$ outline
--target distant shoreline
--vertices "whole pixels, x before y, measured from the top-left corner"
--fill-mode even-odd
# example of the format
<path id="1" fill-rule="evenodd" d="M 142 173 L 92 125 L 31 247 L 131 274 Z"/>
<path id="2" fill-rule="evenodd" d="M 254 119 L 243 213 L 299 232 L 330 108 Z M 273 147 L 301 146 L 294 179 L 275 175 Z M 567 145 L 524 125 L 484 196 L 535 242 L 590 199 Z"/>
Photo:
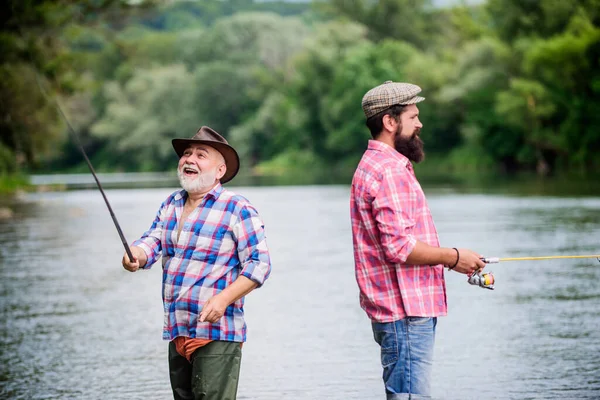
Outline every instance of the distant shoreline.
<path id="1" fill-rule="evenodd" d="M 533 195 L 550 196 L 600 196 L 600 178 L 584 175 L 562 175 L 542 177 L 531 173 L 523 173 L 512 175 L 486 172 L 480 173 L 435 172 L 430 170 L 416 168 L 416 173 L 425 191 L 448 190 L 463 193 L 508 194 L 529 196 Z M 11 197 L 22 192 L 56 192 L 74 190 L 88 190 L 98 188 L 91 173 L 78 173 L 76 174 L 37 174 L 0 177 L 0 197 Z M 259 174 L 241 174 L 227 186 L 273 186 L 344 185 L 351 185 L 352 171 L 310 173 L 304 171 L 275 176 Z M 148 172 L 146 173 L 99 173 L 98 177 L 103 188 L 108 189 L 178 188 L 179 184 L 176 175 L 172 172 Z"/>

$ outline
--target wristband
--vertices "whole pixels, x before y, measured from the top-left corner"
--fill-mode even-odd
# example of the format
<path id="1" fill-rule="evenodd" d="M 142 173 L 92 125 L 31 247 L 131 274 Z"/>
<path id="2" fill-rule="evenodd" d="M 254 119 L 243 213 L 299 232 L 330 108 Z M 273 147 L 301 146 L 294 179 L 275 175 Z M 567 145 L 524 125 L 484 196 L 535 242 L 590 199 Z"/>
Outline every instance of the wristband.
<path id="1" fill-rule="evenodd" d="M 457 256 L 456 261 L 454 265 L 450 267 L 451 266 L 448 266 L 449 270 L 452 270 L 457 266 L 460 256 L 459 252 L 457 248 L 453 248 L 456 252 Z"/>

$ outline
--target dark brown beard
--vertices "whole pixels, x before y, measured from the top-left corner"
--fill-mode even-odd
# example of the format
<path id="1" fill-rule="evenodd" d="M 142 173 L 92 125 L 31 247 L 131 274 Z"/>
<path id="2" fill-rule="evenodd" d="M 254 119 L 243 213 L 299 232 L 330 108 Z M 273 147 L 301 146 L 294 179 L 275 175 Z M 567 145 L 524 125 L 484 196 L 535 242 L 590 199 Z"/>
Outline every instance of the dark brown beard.
<path id="1" fill-rule="evenodd" d="M 415 130 L 410 138 L 401 137 L 400 133 L 403 128 L 399 125 L 396 133 L 394 139 L 394 146 L 397 151 L 407 157 L 411 161 L 418 163 L 424 159 L 425 155 L 423 148 L 424 144 L 418 135 L 420 134 L 420 128 L 415 129 Z"/>

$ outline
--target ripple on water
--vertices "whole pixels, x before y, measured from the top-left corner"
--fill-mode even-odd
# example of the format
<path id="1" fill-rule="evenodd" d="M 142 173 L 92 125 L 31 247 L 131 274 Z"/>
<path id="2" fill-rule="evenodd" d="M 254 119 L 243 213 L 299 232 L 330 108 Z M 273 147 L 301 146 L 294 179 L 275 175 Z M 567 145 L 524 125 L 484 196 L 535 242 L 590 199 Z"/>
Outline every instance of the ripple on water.
<path id="1" fill-rule="evenodd" d="M 165 342 L 161 341 L 162 311 L 160 294 L 161 266 L 135 274 L 125 273 L 119 265 L 123 250 L 97 191 L 37 194 L 15 209 L 15 219 L 0 222 L 0 320 L 0 398 L 14 399 L 157 400 L 171 398 Z M 244 346 L 239 399 L 375 400 L 384 397 L 378 353 L 367 318 L 359 306 L 353 267 L 352 244 L 348 214 L 348 186 L 242 188 L 242 192 L 259 210 L 267 227 L 274 266 L 271 280 L 247 298 L 248 341 Z M 495 292 L 471 287 L 457 274 L 446 274 L 449 315 L 438 320 L 434 370 L 434 398 L 439 400 L 500 399 L 600 399 L 600 295 L 597 284 L 600 272 L 596 262 L 563 261 L 501 264 L 493 269 L 498 279 Z M 585 254 L 598 249 L 600 199 L 553 198 L 548 200 L 440 192 L 427 198 L 439 228 L 441 243 L 474 248 L 491 256 L 520 256 L 554 254 Z M 169 190 L 115 190 L 106 192 L 129 240 L 146 230 Z"/>

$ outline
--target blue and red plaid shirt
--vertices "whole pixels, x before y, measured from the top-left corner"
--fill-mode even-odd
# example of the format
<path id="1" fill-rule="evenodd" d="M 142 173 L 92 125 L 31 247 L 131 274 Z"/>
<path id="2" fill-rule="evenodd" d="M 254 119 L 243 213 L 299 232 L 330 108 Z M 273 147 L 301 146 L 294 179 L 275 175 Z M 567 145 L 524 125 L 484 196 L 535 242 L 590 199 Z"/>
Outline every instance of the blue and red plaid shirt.
<path id="1" fill-rule="evenodd" d="M 184 222 L 178 239 L 179 224 L 188 192 L 183 190 L 175 192 L 163 202 L 151 227 L 142 237 L 132 244 L 143 249 L 149 259 L 143 268 L 149 269 L 162 254 L 163 276 L 163 294 L 164 316 L 163 339 L 171 340 L 179 336 L 227 341 L 242 342 L 246 341 L 246 326 L 243 309 L 244 301 L 243 297 L 227 307 L 223 316 L 217 323 L 199 322 L 199 315 L 205 302 L 233 283 L 241 274 L 261 286 L 270 274 L 271 267 L 263 223 L 254 207 L 245 198 L 225 189 L 219 184 L 204 197 L 202 202 L 188 217 Z"/>
<path id="2" fill-rule="evenodd" d="M 410 160 L 390 146 L 379 141 L 371 139 L 353 177 L 351 192 L 351 213 L 356 277 L 360 291 L 360 304 L 371 320 L 378 322 L 392 322 L 409 316 L 420 317 L 434 317 L 447 315 L 447 308 L 443 265 L 410 265 L 405 263 L 418 240 L 434 247 L 439 247 L 438 235 L 423 191 L 415 176 Z"/>

